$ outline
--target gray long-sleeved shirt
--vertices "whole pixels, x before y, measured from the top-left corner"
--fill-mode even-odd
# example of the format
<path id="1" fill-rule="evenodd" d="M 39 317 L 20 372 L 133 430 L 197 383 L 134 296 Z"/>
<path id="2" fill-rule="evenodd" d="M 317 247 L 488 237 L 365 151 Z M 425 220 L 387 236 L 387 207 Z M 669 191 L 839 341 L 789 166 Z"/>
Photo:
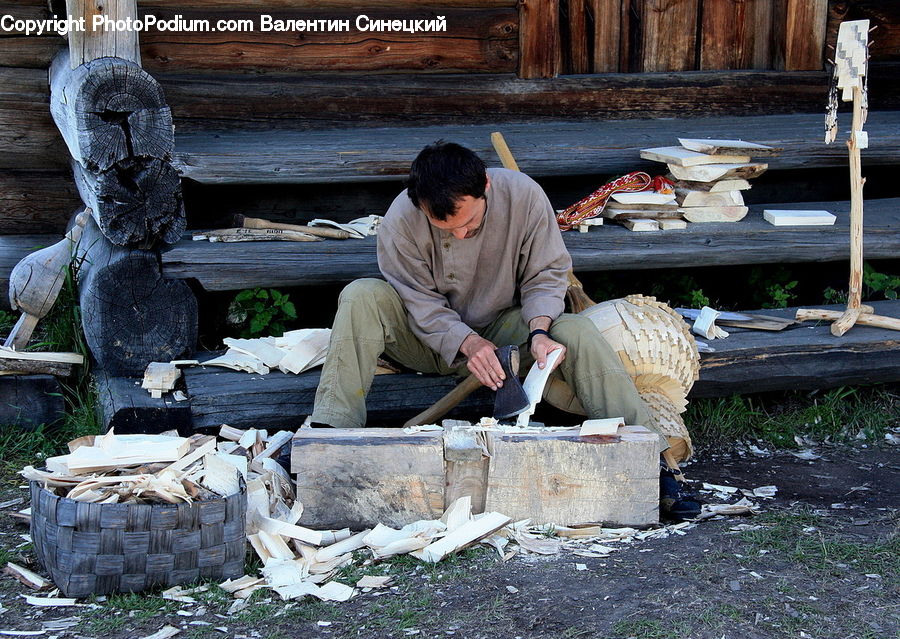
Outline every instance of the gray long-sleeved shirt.
<path id="1" fill-rule="evenodd" d="M 482 226 L 473 238 L 459 239 L 431 225 L 425 213 L 412 204 L 405 190 L 394 200 L 378 230 L 377 252 L 379 268 L 386 279 L 398 292 L 406 307 L 414 334 L 452 366 L 456 364 L 460 345 L 467 336 L 491 323 L 502 311 L 521 304 L 523 318 L 527 325 L 534 317 L 547 316 L 554 320 L 563 312 L 571 259 L 562 240 L 552 207 L 543 190 L 524 173 L 503 169 L 487 169 L 492 183 L 486 194 L 487 208 Z"/>

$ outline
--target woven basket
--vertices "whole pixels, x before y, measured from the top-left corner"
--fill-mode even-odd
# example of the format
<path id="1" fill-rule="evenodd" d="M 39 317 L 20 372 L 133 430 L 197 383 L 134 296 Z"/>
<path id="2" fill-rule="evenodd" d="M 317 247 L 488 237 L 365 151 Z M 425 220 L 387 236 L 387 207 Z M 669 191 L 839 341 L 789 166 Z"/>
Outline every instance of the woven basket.
<path id="1" fill-rule="evenodd" d="M 246 516 L 246 486 L 242 479 L 240 493 L 214 500 L 177 504 L 102 504 L 81 502 L 57 496 L 43 487 L 40 482 L 31 481 L 31 534 L 37 556 L 57 587 L 68 597 L 77 597 L 124 592 L 137 592 L 155 586 L 169 586 L 194 582 L 202 578 L 220 580 L 243 576 L 246 550 L 245 522 Z"/>

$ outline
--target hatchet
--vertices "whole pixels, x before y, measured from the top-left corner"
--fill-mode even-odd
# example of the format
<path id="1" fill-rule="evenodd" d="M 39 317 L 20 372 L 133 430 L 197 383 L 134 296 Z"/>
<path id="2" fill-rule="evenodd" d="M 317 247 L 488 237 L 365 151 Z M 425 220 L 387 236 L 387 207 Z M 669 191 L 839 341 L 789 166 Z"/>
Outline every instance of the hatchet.
<path id="1" fill-rule="evenodd" d="M 505 382 L 496 391 L 493 417 L 497 419 L 505 419 L 519 414 L 530 406 L 530 402 L 522 386 L 518 373 L 520 360 L 518 346 L 508 345 L 496 349 L 495 353 L 505 374 Z M 452 390 L 430 407 L 406 422 L 403 427 L 408 427 L 435 422 L 455 407 L 473 392 L 483 385 L 474 374 L 470 374 Z"/>

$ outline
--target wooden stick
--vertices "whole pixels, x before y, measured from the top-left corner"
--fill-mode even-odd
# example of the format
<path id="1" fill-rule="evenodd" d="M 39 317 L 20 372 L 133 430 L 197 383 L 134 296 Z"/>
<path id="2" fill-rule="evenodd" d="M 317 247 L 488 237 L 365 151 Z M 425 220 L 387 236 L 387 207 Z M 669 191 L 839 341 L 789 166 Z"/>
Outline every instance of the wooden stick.
<path id="1" fill-rule="evenodd" d="M 831 333 L 835 336 L 843 336 L 859 319 L 860 313 L 863 267 L 863 186 L 865 181 L 861 174 L 861 155 L 857 135 L 863 126 L 862 105 L 862 94 L 859 86 L 854 86 L 853 91 L 853 110 L 851 135 L 847 142 L 849 154 L 851 198 L 850 215 L 850 272 L 848 310 L 831 326 Z"/>
<path id="2" fill-rule="evenodd" d="M 863 309 L 852 309 L 856 314 L 855 323 L 862 325 L 892 330 L 900 330 L 900 319 L 862 312 Z M 828 321 L 837 320 L 844 317 L 848 311 L 843 312 L 819 309 L 798 309 L 795 316 L 798 321 L 810 321 L 821 320 Z"/>
<path id="3" fill-rule="evenodd" d="M 337 239 L 350 239 L 350 233 L 341 229 L 337 229 L 325 227 L 316 227 L 274 222 L 265 219 L 249 217 L 239 214 L 234 216 L 234 224 L 239 227 L 258 229 L 276 229 L 297 231 L 326 238 Z"/>
<path id="4" fill-rule="evenodd" d="M 427 409 L 406 422 L 403 427 L 409 427 L 424 424 L 433 423 L 444 415 L 461 402 L 473 392 L 482 386 L 481 382 L 473 375 L 471 374 L 433 405 Z"/>
<path id="5" fill-rule="evenodd" d="M 493 132 L 491 135 L 491 141 L 493 146 L 499 157 L 504 168 L 516 171 L 520 171 L 520 170 L 505 140 L 504 136 L 499 132 Z"/>

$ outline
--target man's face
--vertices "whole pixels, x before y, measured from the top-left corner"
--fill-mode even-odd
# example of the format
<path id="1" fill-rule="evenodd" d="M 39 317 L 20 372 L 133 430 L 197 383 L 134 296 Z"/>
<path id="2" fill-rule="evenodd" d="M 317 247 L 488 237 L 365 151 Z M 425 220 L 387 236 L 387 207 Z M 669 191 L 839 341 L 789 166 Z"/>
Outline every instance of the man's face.
<path id="1" fill-rule="evenodd" d="M 467 239 L 475 236 L 481 227 L 486 213 L 487 205 L 486 197 L 476 198 L 472 196 L 464 196 L 456 201 L 456 209 L 453 215 L 442 221 L 436 219 L 426 212 L 429 221 L 435 228 L 450 232 L 456 239 Z M 486 180 L 486 193 L 490 188 L 490 178 Z"/>
<path id="2" fill-rule="evenodd" d="M 486 199 L 482 197 L 477 199 L 471 196 L 465 196 L 458 200 L 455 213 L 442 221 L 436 219 L 429 214 L 428 219 L 433 226 L 442 230 L 450 232 L 456 239 L 467 239 L 475 236 L 483 223 L 487 204 Z"/>

